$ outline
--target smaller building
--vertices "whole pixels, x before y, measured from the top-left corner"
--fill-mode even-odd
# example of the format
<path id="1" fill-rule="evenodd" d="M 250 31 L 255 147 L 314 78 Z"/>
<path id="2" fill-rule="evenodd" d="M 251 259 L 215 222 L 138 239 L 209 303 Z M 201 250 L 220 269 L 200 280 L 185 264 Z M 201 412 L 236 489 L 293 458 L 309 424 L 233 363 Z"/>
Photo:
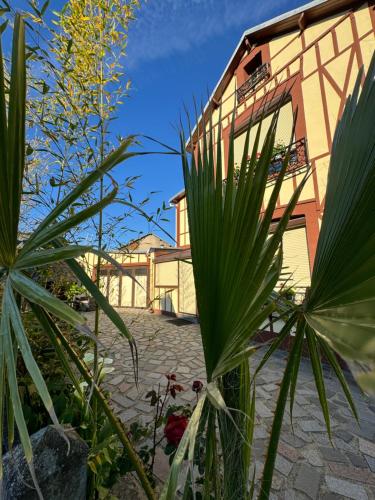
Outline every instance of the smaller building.
<path id="1" fill-rule="evenodd" d="M 151 276 L 155 273 L 149 272 L 154 259 L 155 252 L 171 249 L 171 245 L 153 233 L 149 233 L 141 237 L 131 241 L 117 250 L 108 252 L 111 257 L 117 261 L 118 267 L 103 260 L 101 261 L 100 278 L 100 287 L 102 292 L 108 299 L 111 305 L 117 307 L 145 308 L 152 307 L 152 301 L 154 297 L 154 293 L 151 289 Z M 96 280 L 97 266 L 97 256 L 91 253 L 85 255 L 84 262 L 84 266 L 93 279 Z"/>

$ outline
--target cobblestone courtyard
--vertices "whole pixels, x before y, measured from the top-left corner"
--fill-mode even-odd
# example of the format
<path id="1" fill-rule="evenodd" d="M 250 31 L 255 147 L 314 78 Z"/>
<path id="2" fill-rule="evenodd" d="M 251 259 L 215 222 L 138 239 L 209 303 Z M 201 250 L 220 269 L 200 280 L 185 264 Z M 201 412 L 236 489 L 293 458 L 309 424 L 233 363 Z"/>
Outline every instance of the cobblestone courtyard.
<path id="1" fill-rule="evenodd" d="M 325 431 L 323 416 L 321 412 L 310 365 L 307 360 L 302 360 L 294 408 L 293 434 L 288 416 L 285 416 L 274 477 L 271 498 L 288 500 L 299 499 L 321 499 L 328 500 L 347 498 L 362 500 L 375 499 L 375 401 L 364 398 L 354 383 L 350 383 L 360 417 L 360 428 L 348 408 L 340 387 L 333 374 L 325 367 L 325 379 L 331 417 L 334 447 L 330 443 Z M 172 318 L 154 315 L 144 311 L 118 309 L 137 342 L 139 361 L 139 385 L 137 389 L 134 383 L 130 351 L 126 340 L 119 338 L 114 327 L 103 314 L 101 321 L 101 340 L 113 362 L 114 370 L 107 379 L 113 403 L 121 419 L 127 423 L 140 418 L 146 423 L 152 419 L 152 409 L 144 395 L 160 382 L 165 385 L 165 373 L 173 372 L 177 374 L 177 379 L 187 390 L 177 396 L 177 400 L 188 402 L 195 400 L 195 395 L 190 389 L 192 381 L 196 379 L 206 381 L 198 324 L 175 325 Z M 284 351 L 278 351 L 263 370 L 257 381 L 256 424 L 254 450 L 258 477 L 261 473 L 262 461 L 272 420 L 272 416 L 286 355 Z M 252 359 L 255 364 L 261 357 L 261 352 Z M 93 313 L 88 313 L 89 321 L 93 321 Z"/>

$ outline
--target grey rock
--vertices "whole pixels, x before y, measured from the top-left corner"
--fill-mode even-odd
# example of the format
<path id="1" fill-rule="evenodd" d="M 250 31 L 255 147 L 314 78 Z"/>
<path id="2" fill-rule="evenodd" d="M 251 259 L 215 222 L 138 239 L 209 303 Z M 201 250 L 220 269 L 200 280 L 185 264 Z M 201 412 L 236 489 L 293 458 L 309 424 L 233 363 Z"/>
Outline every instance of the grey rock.
<path id="1" fill-rule="evenodd" d="M 84 500 L 86 496 L 87 468 L 88 445 L 70 428 L 65 434 L 70 443 L 70 451 L 68 455 L 68 444 L 54 426 L 47 426 L 31 436 L 31 440 L 34 456 L 34 465 L 36 478 L 45 500 Z M 8 453 L 4 455 L 4 472 L 3 495 L 3 500 L 38 500 L 37 492 L 34 487 L 21 445 L 17 445 L 12 452 L 12 456 Z"/>
<path id="2" fill-rule="evenodd" d="M 321 478 L 321 474 L 314 468 L 305 464 L 299 466 L 297 474 L 294 483 L 294 487 L 308 495 L 311 499 L 315 500 L 318 495 Z"/>

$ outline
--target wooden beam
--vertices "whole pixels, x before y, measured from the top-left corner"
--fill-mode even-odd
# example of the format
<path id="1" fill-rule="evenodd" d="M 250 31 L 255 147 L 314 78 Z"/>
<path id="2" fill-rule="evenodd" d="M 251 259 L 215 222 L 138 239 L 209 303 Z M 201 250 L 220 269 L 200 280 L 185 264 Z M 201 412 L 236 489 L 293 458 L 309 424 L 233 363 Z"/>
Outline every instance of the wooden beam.
<path id="1" fill-rule="evenodd" d="M 214 109 L 216 109 L 220 106 L 220 102 L 214 97 L 212 99 L 212 104 L 213 102 Z"/>
<path id="2" fill-rule="evenodd" d="M 307 24 L 307 20 L 305 12 L 302 12 L 298 19 L 298 26 L 301 32 L 303 32 L 305 29 Z"/>

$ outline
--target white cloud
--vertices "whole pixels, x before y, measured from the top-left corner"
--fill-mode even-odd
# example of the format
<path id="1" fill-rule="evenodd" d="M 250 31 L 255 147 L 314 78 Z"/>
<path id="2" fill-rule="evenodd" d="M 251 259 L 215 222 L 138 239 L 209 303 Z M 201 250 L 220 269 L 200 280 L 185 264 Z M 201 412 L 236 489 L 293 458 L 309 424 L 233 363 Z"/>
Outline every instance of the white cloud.
<path id="1" fill-rule="evenodd" d="M 128 65 L 134 66 L 144 61 L 158 59 L 199 47 L 202 43 L 231 29 L 253 26 L 269 18 L 274 16 L 276 7 L 279 14 L 282 7 L 289 11 L 290 0 L 149 0 L 142 4 L 141 9 L 138 13 L 136 22 L 132 26 L 129 33 L 128 60 Z"/>

